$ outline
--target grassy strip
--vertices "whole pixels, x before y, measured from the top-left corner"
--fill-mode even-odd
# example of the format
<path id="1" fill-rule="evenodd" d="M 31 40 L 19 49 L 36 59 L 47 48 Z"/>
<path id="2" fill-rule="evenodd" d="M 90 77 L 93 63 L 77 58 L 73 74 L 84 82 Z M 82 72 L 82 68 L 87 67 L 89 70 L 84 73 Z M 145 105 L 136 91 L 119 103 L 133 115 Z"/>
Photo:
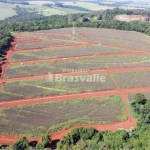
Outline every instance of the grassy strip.
<path id="1" fill-rule="evenodd" d="M 138 118 L 138 116 L 139 116 L 137 112 L 136 113 L 131 105 L 130 103 L 129 106 L 131 113 L 134 118 Z"/>

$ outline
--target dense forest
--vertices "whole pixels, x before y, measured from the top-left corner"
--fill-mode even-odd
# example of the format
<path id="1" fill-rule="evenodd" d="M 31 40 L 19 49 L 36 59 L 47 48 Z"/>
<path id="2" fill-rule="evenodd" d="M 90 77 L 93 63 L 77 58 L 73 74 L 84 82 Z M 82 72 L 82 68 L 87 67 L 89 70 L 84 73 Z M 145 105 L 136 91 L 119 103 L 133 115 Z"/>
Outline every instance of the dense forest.
<path id="1" fill-rule="evenodd" d="M 0 28 L 0 67 L 2 64 L 1 65 L 3 58 L 6 54 L 7 50 L 10 46 L 10 42 L 11 42 L 13 38 L 11 34 L 11 33 L 6 30 L 4 30 Z M 1 73 L 1 68 L 0 71 Z"/>

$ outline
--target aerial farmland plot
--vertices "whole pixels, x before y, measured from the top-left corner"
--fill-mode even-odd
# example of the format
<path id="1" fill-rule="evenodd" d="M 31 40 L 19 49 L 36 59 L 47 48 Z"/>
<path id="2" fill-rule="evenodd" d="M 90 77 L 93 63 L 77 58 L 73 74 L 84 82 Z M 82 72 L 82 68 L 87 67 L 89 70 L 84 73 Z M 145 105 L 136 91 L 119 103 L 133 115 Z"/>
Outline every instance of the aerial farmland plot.
<path id="1" fill-rule="evenodd" d="M 99 46 L 92 45 L 94 46 L 87 46 L 75 48 L 60 48 L 56 49 L 46 50 L 43 49 L 42 51 L 40 50 L 36 50 L 29 52 L 21 52 L 13 53 L 10 58 L 9 61 L 12 62 L 19 62 L 33 60 L 37 60 L 53 58 L 65 58 L 69 57 L 82 56 L 95 55 L 100 54 L 119 53 L 131 52 L 131 51 L 115 48 L 111 48 L 103 46 L 97 45 Z"/>
<path id="2" fill-rule="evenodd" d="M 126 120 L 127 118 L 125 105 L 122 101 L 120 96 L 115 95 L 111 95 L 113 96 L 105 97 L 96 97 L 80 99 L 69 100 L 61 102 L 52 102 L 40 104 L 21 106 L 8 108 L 6 109 L 2 109 L 1 111 L 3 115 L 0 116 L 0 131 L 2 131 L 5 133 L 20 133 L 20 134 L 36 136 L 41 134 L 43 133 L 47 133 L 56 131 L 59 129 L 64 129 L 70 126 L 75 125 L 94 123 L 99 123 L 103 124 L 116 122 Z"/>
<path id="3" fill-rule="evenodd" d="M 68 40 L 72 40 L 73 36 L 68 34 L 58 34 L 46 32 L 35 32 L 34 34 L 32 33 L 25 33 L 23 36 L 25 39 L 26 37 L 35 38 L 35 34 L 37 38 L 53 39 L 57 39 Z"/>
<path id="4" fill-rule="evenodd" d="M 2 69 L 0 81 L 0 111 L 2 115 L 0 115 L 0 133 L 10 134 L 39 135 L 43 133 L 62 132 L 66 129 L 71 129 L 70 127 L 76 126 L 83 127 L 87 125 L 90 127 L 98 127 L 99 130 L 110 130 L 114 131 L 120 128 L 130 129 L 136 125 L 136 121 L 132 116 L 129 107 L 129 102 L 133 99 L 135 94 L 139 92 L 150 93 L 150 37 L 140 33 L 107 29 L 80 28 L 76 28 L 76 36 L 72 37 L 72 28 L 65 28 L 63 29 L 56 29 L 45 31 L 26 32 L 18 35 L 17 36 L 12 43 L 12 46 L 6 55 L 6 59 L 2 65 Z"/>
<path id="5" fill-rule="evenodd" d="M 104 77 L 106 78 L 106 82 L 104 81 L 105 82 L 95 79 L 92 83 L 92 81 L 87 79 L 91 78 L 89 77 L 94 78 L 93 75 L 89 75 L 73 76 L 69 76 L 62 78 L 62 81 L 56 80 L 51 81 L 49 77 L 43 79 L 24 81 L 19 81 L 11 82 L 4 84 L 4 85 L 1 92 L 0 93 L 0 101 L 3 101 L 4 96 L 6 93 L 8 97 L 8 94 L 12 95 L 16 95 L 25 99 L 30 98 L 40 97 L 49 96 L 63 95 L 77 93 L 82 93 L 96 91 L 102 91 L 115 89 L 116 87 L 109 75 L 105 74 L 96 74 L 100 77 Z M 81 79 L 77 83 L 76 81 L 78 80 L 75 78 Z M 82 79 L 81 78 L 83 78 L 83 80 L 85 80 L 88 82 L 83 82 Z M 11 102 L 11 96 L 9 96 L 10 100 Z"/>
<path id="6" fill-rule="evenodd" d="M 69 60 L 67 60 L 59 62 L 47 62 L 41 63 L 43 62 L 32 64 L 17 65 L 8 67 L 5 73 L 5 78 L 9 78 L 22 77 L 38 75 L 44 75 L 49 73 L 47 72 L 51 72 L 53 74 L 66 72 L 65 70 L 73 68 L 77 70 L 81 69 L 90 70 L 97 70 L 106 68 L 106 67 L 103 62 L 101 58 L 97 59 L 92 59 L 80 58 L 82 59 L 74 60 L 67 61 Z"/>

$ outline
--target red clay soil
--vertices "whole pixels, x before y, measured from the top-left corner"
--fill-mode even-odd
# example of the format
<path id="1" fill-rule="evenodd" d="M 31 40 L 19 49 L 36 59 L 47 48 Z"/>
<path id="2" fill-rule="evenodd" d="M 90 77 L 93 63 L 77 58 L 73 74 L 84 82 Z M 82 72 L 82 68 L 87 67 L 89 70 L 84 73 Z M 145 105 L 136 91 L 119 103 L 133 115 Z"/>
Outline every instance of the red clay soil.
<path id="1" fill-rule="evenodd" d="M 107 73 L 110 74 L 108 73 L 122 72 L 126 72 L 135 70 L 136 71 L 149 71 L 150 69 L 150 67 L 128 67 L 124 68 L 110 68 L 99 70 L 84 71 L 82 72 L 74 72 L 62 73 L 58 73 L 61 74 L 63 76 L 73 76 L 78 75 L 93 74 L 103 74 Z M 24 77 L 15 78 L 5 79 L 0 79 L 0 84 L 4 84 L 9 82 L 20 81 L 32 80 L 39 79 L 47 78 L 50 76 L 47 74 L 45 75 L 39 75 Z M 53 78 L 54 77 L 59 74 L 53 74 Z"/>

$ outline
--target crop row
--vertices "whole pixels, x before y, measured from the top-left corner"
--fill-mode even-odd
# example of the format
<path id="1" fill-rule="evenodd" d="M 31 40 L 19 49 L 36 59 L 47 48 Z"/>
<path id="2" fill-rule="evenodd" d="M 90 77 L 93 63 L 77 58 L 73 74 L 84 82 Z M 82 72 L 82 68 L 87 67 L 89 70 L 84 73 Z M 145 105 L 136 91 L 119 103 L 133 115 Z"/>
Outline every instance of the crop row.
<path id="1" fill-rule="evenodd" d="M 59 46 L 63 45 L 61 46 L 75 44 L 75 42 L 73 41 L 68 42 L 68 41 L 53 40 L 44 40 L 46 41 L 37 42 L 27 43 L 17 44 L 15 48 L 15 50 L 30 49 L 34 49 L 35 48 L 36 49 L 48 47 L 53 46 Z"/>
<path id="2" fill-rule="evenodd" d="M 28 98 L 41 97 L 50 96 L 61 95 L 77 93 L 81 93 L 95 91 L 100 91 L 111 90 L 116 88 L 111 78 L 106 74 L 97 74 L 97 76 L 93 75 L 73 76 L 57 78 L 57 81 L 55 77 L 55 79 L 51 80 L 53 78 L 48 78 L 37 80 L 20 81 L 12 82 L 7 83 L 3 85 L 2 90 L 0 93 L 0 102 L 5 100 L 1 98 L 6 98 L 4 96 L 5 92 L 6 93 L 11 95 L 9 96 L 7 95 L 8 100 L 12 100 L 11 96 L 12 94 L 20 96 L 18 99 L 23 98 Z M 2 94 L 3 96 L 4 97 L 1 97 Z"/>
<path id="3" fill-rule="evenodd" d="M 10 66 L 6 69 L 5 76 L 3 77 L 7 78 L 11 78 L 20 77 L 28 76 L 41 75 L 48 74 L 48 72 L 55 73 L 69 72 L 68 71 L 69 69 L 73 70 L 77 70 L 77 71 L 82 69 L 87 70 L 91 70 L 102 69 L 106 68 L 106 67 L 102 61 L 102 59 L 100 58 L 98 59 L 85 59 L 73 60 L 69 60 L 58 62 L 46 62 L 42 63 L 28 64 L 12 66 Z"/>
<path id="4" fill-rule="evenodd" d="M 33 40 L 37 37 L 32 38 L 30 37 L 26 37 L 20 36 L 22 37 L 19 37 L 15 39 L 17 42 L 20 42 Z"/>
<path id="5" fill-rule="evenodd" d="M 47 74 L 48 72 L 55 73 L 62 73 L 69 69 L 77 70 L 81 69 L 88 70 L 98 70 L 108 68 L 106 67 L 113 68 L 125 67 L 140 66 L 149 66 L 150 64 L 150 57 L 148 56 L 143 55 L 135 56 L 129 55 L 127 56 L 112 56 L 96 58 L 82 58 L 74 60 L 66 60 L 58 62 L 43 62 L 31 64 L 27 64 L 21 65 L 21 64 L 13 66 L 8 66 L 8 68 L 6 70 L 4 77 L 7 78 L 11 78 L 28 76 L 41 75 Z"/>
<path id="6" fill-rule="evenodd" d="M 70 57 L 77 56 L 83 56 L 87 55 L 100 54 L 122 52 L 129 52 L 121 49 L 111 48 L 110 48 L 102 46 L 96 46 L 92 45 L 94 46 L 89 46 L 74 48 L 64 48 L 53 50 L 36 50 L 28 52 L 19 52 L 11 55 L 11 57 L 9 61 L 12 62 L 22 61 L 35 60 L 45 59 L 52 58 Z"/>
<path id="7" fill-rule="evenodd" d="M 43 33 L 35 32 L 34 35 L 31 31 L 31 33 L 26 33 L 21 37 L 34 38 L 38 38 L 53 39 L 58 39 L 69 40 L 73 40 L 73 38 L 70 33 L 70 36 L 68 36 L 61 34 L 55 34 Z"/>
<path id="8" fill-rule="evenodd" d="M 111 96 L 107 98 L 101 97 L 96 97 L 84 99 L 77 99 L 69 101 L 57 102 L 53 102 L 41 104 L 23 106 L 19 107 L 13 107 L 5 109 L 1 109 L 0 124 L 0 132 L 7 133 L 14 133 L 25 134 L 34 133 L 34 135 L 37 135 L 46 132 L 50 132 L 55 131 L 64 127 L 76 124 L 81 124 L 86 123 L 84 124 L 93 123 L 106 123 L 117 122 L 123 120 L 127 118 L 126 116 L 125 105 L 121 100 L 122 99 L 118 96 Z"/>

